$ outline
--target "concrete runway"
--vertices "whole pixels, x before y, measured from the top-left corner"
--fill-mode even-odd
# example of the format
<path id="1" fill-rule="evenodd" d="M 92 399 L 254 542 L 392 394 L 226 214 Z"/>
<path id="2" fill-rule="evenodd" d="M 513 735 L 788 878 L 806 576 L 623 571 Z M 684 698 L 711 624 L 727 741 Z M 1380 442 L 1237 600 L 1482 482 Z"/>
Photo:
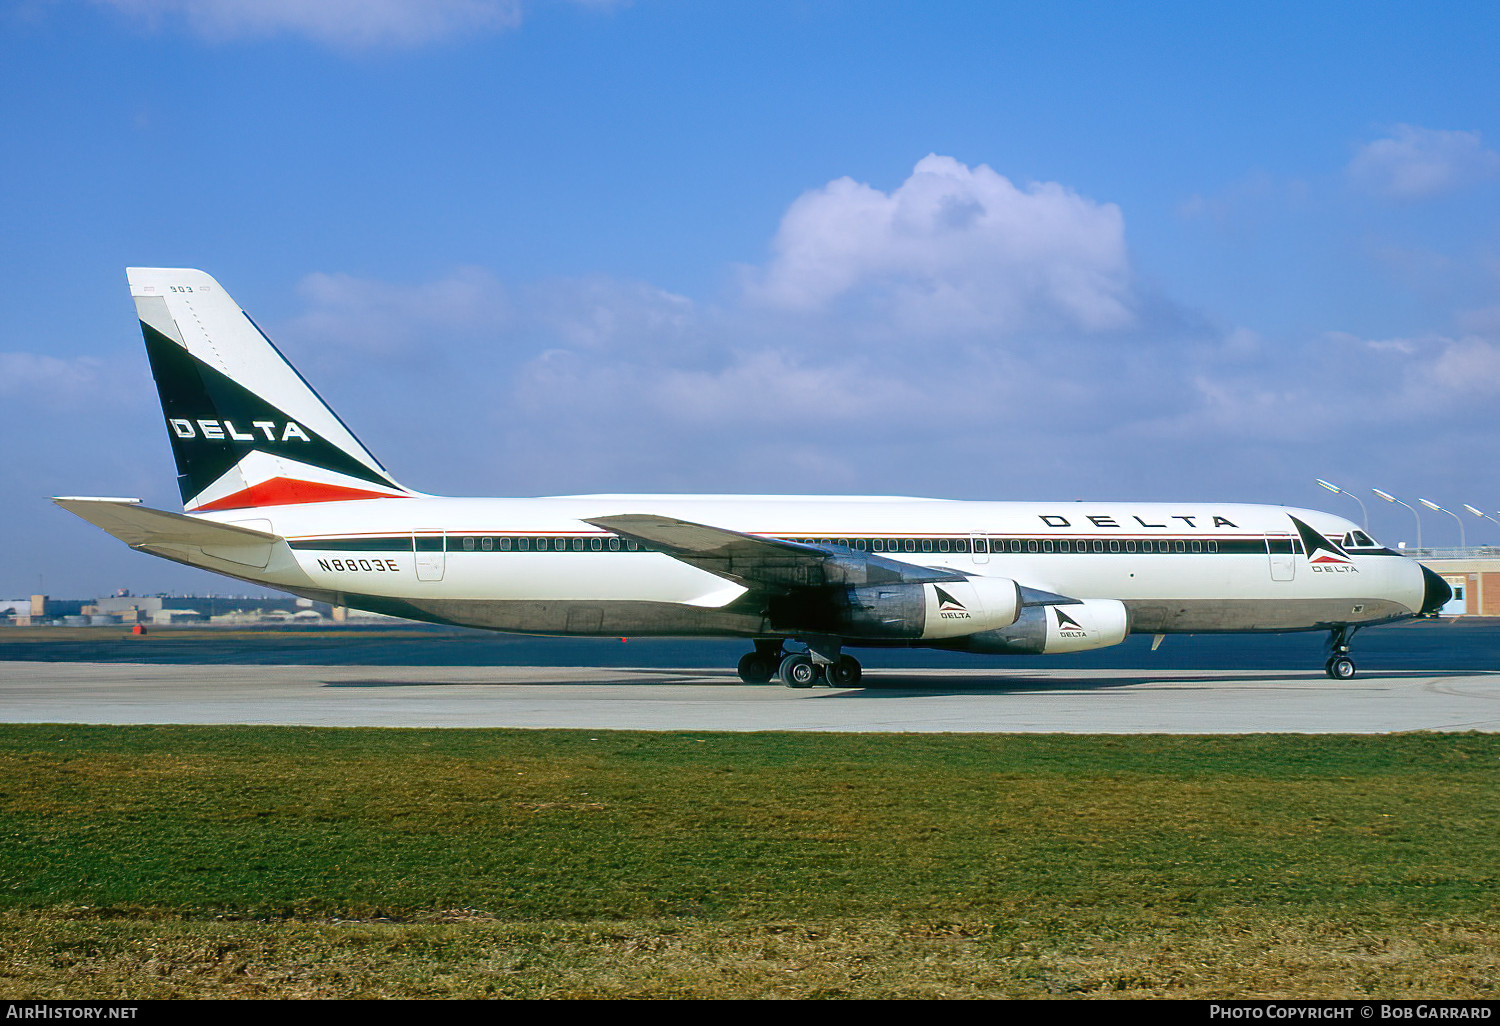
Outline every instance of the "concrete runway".
<path id="1" fill-rule="evenodd" d="M 109 724 L 287 724 L 329 726 L 576 728 L 593 730 L 736 731 L 1163 733 L 1357 733 L 1500 730 L 1500 673 L 1412 671 L 1380 672 L 1342 683 L 1302 671 L 1270 670 L 887 670 L 869 673 L 862 688 L 792 690 L 776 684 L 746 687 L 728 670 L 595 669 L 571 667 L 465 667 L 171 665 L 167 664 L 0 662 L 0 722 L 55 722 Z"/>

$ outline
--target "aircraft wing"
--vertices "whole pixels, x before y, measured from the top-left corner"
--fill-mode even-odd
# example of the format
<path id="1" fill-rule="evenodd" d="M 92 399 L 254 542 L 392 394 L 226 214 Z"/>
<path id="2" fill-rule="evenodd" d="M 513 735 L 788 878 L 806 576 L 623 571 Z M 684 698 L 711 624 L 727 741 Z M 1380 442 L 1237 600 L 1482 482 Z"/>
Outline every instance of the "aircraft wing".
<path id="1" fill-rule="evenodd" d="M 146 507 L 136 498 L 58 497 L 53 499 L 56 504 L 95 525 L 134 548 L 170 555 L 176 550 L 192 547 L 212 556 L 253 567 L 267 567 L 273 544 L 281 539 L 276 534 Z"/>
<path id="2" fill-rule="evenodd" d="M 918 566 L 839 546 L 810 544 L 755 536 L 716 527 L 650 514 L 627 514 L 586 519 L 587 523 L 646 544 L 688 564 L 747 587 L 788 591 L 803 587 L 840 583 L 920 582 L 962 579 L 962 575 L 944 570 Z"/>

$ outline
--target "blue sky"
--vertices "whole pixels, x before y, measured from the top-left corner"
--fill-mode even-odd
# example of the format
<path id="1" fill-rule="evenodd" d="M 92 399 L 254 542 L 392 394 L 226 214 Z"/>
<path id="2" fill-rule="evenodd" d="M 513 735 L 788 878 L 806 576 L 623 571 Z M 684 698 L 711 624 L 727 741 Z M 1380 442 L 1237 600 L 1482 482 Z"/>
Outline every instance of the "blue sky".
<path id="1" fill-rule="evenodd" d="M 232 590 L 230 583 L 137 555 L 45 502 L 50 494 L 124 494 L 176 505 L 170 454 L 124 282 L 126 265 L 198 266 L 217 276 L 401 481 L 453 495 L 690 490 L 1285 502 L 1359 514 L 1312 479 L 1500 511 L 1493 458 L 1500 371 L 1500 9 L 1491 4 L 1093 4 L 415 0 L 20 0 L 0 10 L 0 276 L 3 541 L 0 593 L 86 595 L 115 588 Z M 1377 536 L 1412 540 L 1411 515 L 1368 498 Z M 1429 513 L 1423 540 L 1456 542 L 1453 520 Z M 1500 527 L 1469 519 L 1468 540 L 1500 542 Z"/>

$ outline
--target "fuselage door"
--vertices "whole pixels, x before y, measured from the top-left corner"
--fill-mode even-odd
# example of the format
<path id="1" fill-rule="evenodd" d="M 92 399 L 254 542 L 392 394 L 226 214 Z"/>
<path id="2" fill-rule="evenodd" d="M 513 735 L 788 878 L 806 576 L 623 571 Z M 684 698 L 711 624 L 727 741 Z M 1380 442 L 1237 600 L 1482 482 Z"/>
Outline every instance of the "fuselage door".
<path id="1" fill-rule="evenodd" d="M 440 581 L 444 578 L 445 564 L 445 533 L 439 530 L 417 530 L 413 534 L 416 574 L 418 581 Z"/>
<path id="2" fill-rule="evenodd" d="M 1283 533 L 1266 533 L 1265 542 L 1269 560 L 1271 578 L 1275 581 L 1292 581 L 1295 576 L 1295 552 L 1292 535 Z"/>
<path id="3" fill-rule="evenodd" d="M 987 536 L 977 533 L 971 533 L 970 544 L 970 551 L 973 563 L 978 564 L 987 564 L 989 560 L 989 544 Z"/>

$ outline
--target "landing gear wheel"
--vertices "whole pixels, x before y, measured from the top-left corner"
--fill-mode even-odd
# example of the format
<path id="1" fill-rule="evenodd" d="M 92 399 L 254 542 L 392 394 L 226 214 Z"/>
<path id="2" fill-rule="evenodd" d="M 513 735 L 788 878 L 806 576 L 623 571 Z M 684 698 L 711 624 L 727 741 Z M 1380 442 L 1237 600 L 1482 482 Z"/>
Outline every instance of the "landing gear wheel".
<path id="1" fill-rule="evenodd" d="M 1348 680 L 1353 678 L 1357 671 L 1356 665 L 1352 659 L 1347 656 L 1339 655 L 1330 658 L 1325 667 L 1326 672 L 1329 677 L 1336 680 Z"/>
<path id="2" fill-rule="evenodd" d="M 862 672 L 861 664 L 853 656 L 843 655 L 835 662 L 826 667 L 825 676 L 827 684 L 833 687 L 855 687 L 860 683 Z"/>
<path id="3" fill-rule="evenodd" d="M 745 684 L 767 684 L 777 671 L 779 661 L 760 652 L 746 653 L 739 661 L 737 671 L 740 678 Z"/>
<path id="4" fill-rule="evenodd" d="M 786 685 L 793 688 L 810 688 L 816 683 L 821 675 L 820 669 L 807 653 L 795 653 L 785 657 L 780 664 L 779 675 Z"/>

